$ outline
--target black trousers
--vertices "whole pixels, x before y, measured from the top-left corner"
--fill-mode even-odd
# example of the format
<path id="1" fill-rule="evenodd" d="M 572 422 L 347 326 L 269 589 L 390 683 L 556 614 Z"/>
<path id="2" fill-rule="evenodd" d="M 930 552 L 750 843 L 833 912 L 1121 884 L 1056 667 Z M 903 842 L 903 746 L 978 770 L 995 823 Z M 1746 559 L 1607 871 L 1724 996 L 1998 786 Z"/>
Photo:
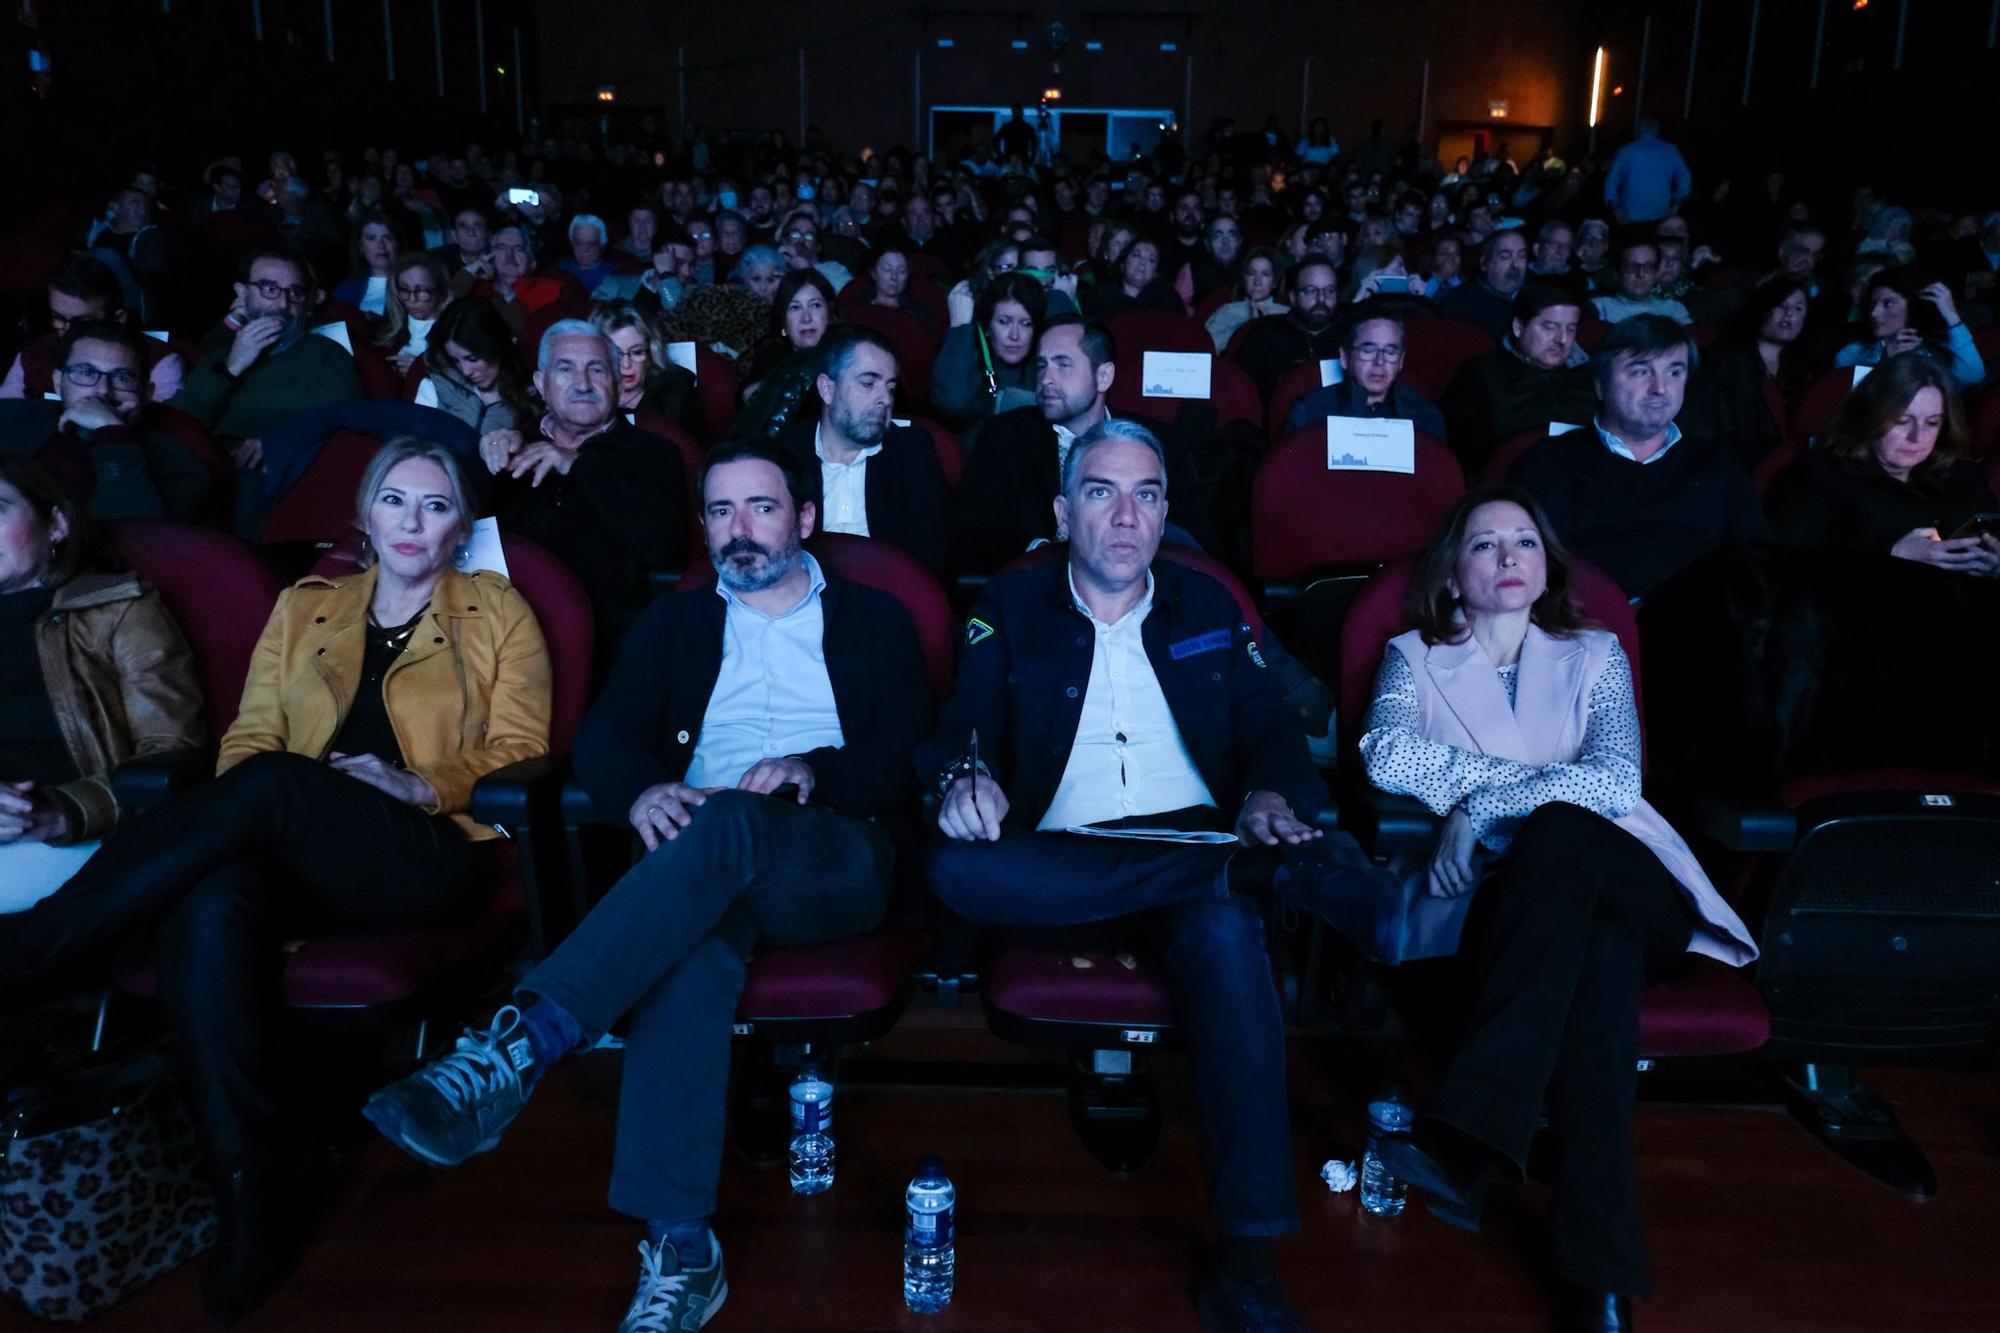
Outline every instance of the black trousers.
<path id="1" fill-rule="evenodd" d="M 117 951 L 156 929 L 160 992 L 173 1031 L 179 1072 L 210 1162 L 225 1172 L 270 1149 L 276 1115 L 268 1072 L 282 1000 L 280 943 L 291 935 L 328 929 L 392 929 L 434 923 L 466 910 L 489 860 L 450 819 L 427 814 L 308 757 L 274 752 L 255 756 L 121 829 L 61 890 L 26 912 L 0 918 L 0 995 L 30 997 L 104 967 Z"/>
<path id="2" fill-rule="evenodd" d="M 1555 1272 L 1575 1284 L 1641 1296 L 1650 1288 L 1631 1139 L 1636 1080 L 1638 1007 L 1646 985 L 1684 969 L 1695 918 L 1675 881 L 1646 845 L 1602 816 L 1568 803 L 1550 803 L 1526 819 L 1496 873 L 1477 890 L 1459 953 L 1471 970 L 1472 997 L 1468 1031 L 1423 1114 L 1488 1144 L 1523 1171 L 1540 1112 L 1547 1106 L 1555 1165 L 1552 1217 Z"/>

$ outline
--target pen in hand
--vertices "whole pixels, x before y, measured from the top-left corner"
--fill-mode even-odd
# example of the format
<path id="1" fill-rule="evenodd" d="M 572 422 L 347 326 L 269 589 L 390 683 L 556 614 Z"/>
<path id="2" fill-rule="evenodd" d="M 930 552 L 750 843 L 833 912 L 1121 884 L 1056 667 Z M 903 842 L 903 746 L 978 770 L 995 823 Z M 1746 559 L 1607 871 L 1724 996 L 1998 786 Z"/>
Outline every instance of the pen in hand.
<path id="1" fill-rule="evenodd" d="M 982 820 L 977 801 L 977 780 L 980 770 L 979 752 L 977 730 L 973 728 L 970 734 L 970 755 L 972 770 L 968 777 L 973 783 L 970 793 L 974 814 Z"/>

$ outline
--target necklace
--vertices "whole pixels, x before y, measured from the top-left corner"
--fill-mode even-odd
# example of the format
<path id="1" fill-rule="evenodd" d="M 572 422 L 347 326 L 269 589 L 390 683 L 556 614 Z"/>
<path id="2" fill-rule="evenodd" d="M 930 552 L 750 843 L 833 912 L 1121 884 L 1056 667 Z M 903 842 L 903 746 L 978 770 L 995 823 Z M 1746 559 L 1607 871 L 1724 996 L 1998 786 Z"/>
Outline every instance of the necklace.
<path id="1" fill-rule="evenodd" d="M 428 603 L 401 627 L 387 627 L 380 625 L 371 609 L 369 616 L 369 623 L 373 628 L 382 633 L 388 646 L 398 652 L 403 651 L 428 608 Z"/>

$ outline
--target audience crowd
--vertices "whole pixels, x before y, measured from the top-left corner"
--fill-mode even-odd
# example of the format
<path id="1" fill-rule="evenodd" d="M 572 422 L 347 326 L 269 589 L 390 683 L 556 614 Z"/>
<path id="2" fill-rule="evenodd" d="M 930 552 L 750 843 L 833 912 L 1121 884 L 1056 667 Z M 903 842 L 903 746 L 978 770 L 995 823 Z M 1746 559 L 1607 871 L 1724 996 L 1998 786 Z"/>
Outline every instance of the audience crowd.
<path id="1" fill-rule="evenodd" d="M 257 1309 L 289 1271 L 297 1208 L 279 1135 L 274 944 L 310 931 L 388 929 L 476 916 L 493 875 L 495 830 L 469 814 L 478 779 L 551 752 L 551 651 L 534 607 L 504 575 L 465 564 L 480 517 L 552 554 L 587 600 L 591 701 L 570 765 L 601 817 L 637 832 L 646 853 L 456 1050 L 376 1094 L 367 1117 L 415 1156 L 445 1166 L 492 1147 L 550 1066 L 630 1018 L 611 1204 L 648 1228 L 628 1329 L 701 1326 L 727 1294 L 714 1233 L 731 1019 L 752 951 L 871 931 L 912 866 L 952 912 L 995 932 L 1126 926 L 1160 958 L 1186 1025 L 1214 1237 L 1195 1300 L 1211 1329 L 1307 1328 L 1277 1282 L 1271 1239 L 1295 1229 L 1281 1019 L 1267 973 L 1263 922 L 1282 905 L 1340 923 L 1359 902 L 1430 901 L 1436 953 L 1459 953 L 1471 989 L 1464 1036 L 1392 1164 L 1462 1218 L 1521 1176 L 1544 1104 L 1555 1148 L 1555 1307 L 1565 1327 L 1624 1328 L 1649 1284 L 1629 1138 L 1638 993 L 1700 953 L 1740 966 L 1757 950 L 1686 844 L 1642 796 L 1635 662 L 1578 608 L 1579 562 L 1641 604 L 1695 566 L 1747 545 L 1872 556 L 1881 578 L 2000 578 L 1993 353 L 2000 210 L 1981 218 L 1696 173 L 1650 124 L 1608 163 L 1494 154 L 1448 166 L 1375 130 L 1349 153 L 1327 131 L 1210 134 L 1130 161 L 1050 153 L 1020 120 L 938 158 L 758 138 L 365 148 L 221 158 L 186 176 L 134 162 L 17 313 L 0 422 L 0 998 L 46 998 L 150 936 L 184 1087 L 222 1215 L 203 1298 L 226 1321 Z M 1330 717 L 1328 669 L 1247 622 L 1229 586 L 1255 582 L 1256 467 L 1287 448 L 1327 449 L 1352 420 L 1405 420 L 1456 501 L 1404 514 L 1425 535 L 1365 562 L 1416 557 L 1408 632 L 1389 645 L 1366 717 Z M 186 640 L 155 590 L 122 567 L 99 524 L 164 519 L 263 540 L 284 507 L 330 508 L 355 564 L 299 578 L 271 612 L 208 780 L 138 813 L 111 780 L 129 762 L 202 749 L 207 715 Z M 934 702 L 910 611 L 835 569 L 826 532 L 893 550 L 968 608 L 955 692 Z M 1429 858 L 1383 867 L 1318 822 L 1324 767 L 1421 800 L 1443 823 Z M 1235 837 L 1242 849 L 1078 837 L 1067 829 L 1129 821 Z M 1210 358 L 1208 399 L 1153 394 L 1151 352 Z M 339 471 L 338 431 L 387 441 L 359 471 Z M 1305 504 L 1334 504 L 1347 473 L 1330 468 Z"/>

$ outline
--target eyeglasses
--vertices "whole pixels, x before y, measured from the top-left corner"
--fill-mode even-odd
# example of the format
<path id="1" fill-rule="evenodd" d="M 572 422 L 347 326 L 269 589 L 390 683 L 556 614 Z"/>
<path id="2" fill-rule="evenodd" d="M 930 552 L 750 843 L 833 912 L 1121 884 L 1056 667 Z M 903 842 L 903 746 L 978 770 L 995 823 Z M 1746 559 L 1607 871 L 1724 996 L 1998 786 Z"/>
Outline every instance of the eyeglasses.
<path id="1" fill-rule="evenodd" d="M 278 300 L 281 296 L 291 304 L 305 304 L 311 294 L 309 289 L 302 285 L 284 285 L 272 280 L 255 280 L 248 284 L 266 300 Z"/>
<path id="2" fill-rule="evenodd" d="M 66 381 L 82 388 L 94 387 L 102 380 L 108 378 L 112 388 L 120 392 L 134 392 L 141 386 L 138 376 L 122 368 L 106 371 L 87 362 L 78 362 L 61 368 Z"/>
<path id="3" fill-rule="evenodd" d="M 416 297 L 430 297 L 438 294 L 438 289 L 430 286 L 406 286 L 398 283 L 396 287 L 397 294 L 405 299 Z"/>
<path id="4" fill-rule="evenodd" d="M 1365 343 L 1348 349 L 1351 357 L 1359 361 L 1372 362 L 1380 362 L 1392 364 L 1400 362 L 1404 355 L 1404 348 L 1396 345 L 1381 345 L 1370 343 Z"/>
<path id="5" fill-rule="evenodd" d="M 625 348 L 617 348 L 617 359 L 622 363 L 637 362 L 646 360 L 649 354 L 647 348 L 642 345 L 637 347 Z"/>
<path id="6" fill-rule="evenodd" d="M 792 229 L 787 232 L 787 238 L 794 241 L 817 239 L 817 233 L 809 230 Z"/>
<path id="7" fill-rule="evenodd" d="M 698 244 L 702 242 L 709 241 L 714 238 L 714 233 L 709 231 L 697 231 L 690 234 L 692 240 Z"/>

